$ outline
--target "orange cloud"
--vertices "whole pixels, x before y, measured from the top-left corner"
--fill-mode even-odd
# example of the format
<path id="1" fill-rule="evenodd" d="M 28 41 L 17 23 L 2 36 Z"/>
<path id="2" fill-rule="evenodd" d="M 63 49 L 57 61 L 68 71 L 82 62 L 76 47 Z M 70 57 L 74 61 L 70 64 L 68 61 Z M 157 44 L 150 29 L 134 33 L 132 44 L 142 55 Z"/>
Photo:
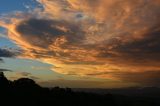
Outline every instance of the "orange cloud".
<path id="1" fill-rule="evenodd" d="M 159 19 L 160 13 L 160 1 L 158 0 L 153 1 L 149 0 L 148 1 L 144 0 L 135 1 L 131 0 L 113 0 L 115 1 L 107 0 L 60 0 L 38 0 L 43 5 L 44 9 L 36 9 L 32 12 L 26 13 L 21 12 L 11 17 L 9 16 L 4 16 L 0 21 L 0 25 L 8 29 L 8 37 L 16 43 L 23 51 L 23 55 L 19 56 L 25 58 L 36 59 L 53 65 L 53 70 L 59 73 L 71 75 L 86 76 L 91 76 L 100 78 L 104 78 L 121 81 L 124 80 L 129 81 L 131 80 L 126 80 L 127 77 L 123 73 L 131 74 L 137 73 L 142 76 L 149 70 L 158 71 L 158 73 L 160 69 L 159 65 L 160 57 L 160 46 L 159 42 L 160 28 L 160 23 Z M 115 73 L 120 73 L 122 74 L 115 75 Z M 149 79 L 149 75 L 145 80 Z M 136 83 L 139 81 L 135 81 Z"/>

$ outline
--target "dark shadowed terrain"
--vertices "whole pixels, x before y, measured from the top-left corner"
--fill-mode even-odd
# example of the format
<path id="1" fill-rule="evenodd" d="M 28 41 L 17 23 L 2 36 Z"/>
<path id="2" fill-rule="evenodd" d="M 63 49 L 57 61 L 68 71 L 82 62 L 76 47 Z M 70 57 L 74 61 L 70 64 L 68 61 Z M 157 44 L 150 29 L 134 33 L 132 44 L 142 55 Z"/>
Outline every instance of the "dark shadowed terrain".
<path id="1" fill-rule="evenodd" d="M 0 74 L 0 106 L 6 106 L 10 105 L 15 106 L 160 106 L 160 101 L 159 103 L 160 97 L 160 89 L 158 88 L 137 88 L 117 89 L 79 89 L 61 88 L 57 87 L 53 88 L 45 88 L 41 87 L 35 83 L 32 79 L 24 78 L 19 79 L 14 81 L 9 81 L 4 75 L 2 71 Z"/>

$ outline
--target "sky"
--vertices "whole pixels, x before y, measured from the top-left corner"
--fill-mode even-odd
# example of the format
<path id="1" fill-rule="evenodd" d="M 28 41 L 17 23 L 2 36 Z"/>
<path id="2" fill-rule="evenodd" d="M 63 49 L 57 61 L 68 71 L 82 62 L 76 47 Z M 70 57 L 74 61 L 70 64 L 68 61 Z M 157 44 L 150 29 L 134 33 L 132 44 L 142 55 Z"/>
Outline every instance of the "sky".
<path id="1" fill-rule="evenodd" d="M 10 79 L 13 80 L 23 77 L 31 78 L 35 80 L 43 86 L 54 86 L 78 88 L 110 88 L 131 87 L 138 86 L 142 87 L 147 86 L 159 86 L 160 76 L 160 23 L 159 19 L 160 15 L 160 0 L 84 0 L 11 0 L 1 0 L 0 3 L 0 71 L 5 71 L 6 76 Z"/>

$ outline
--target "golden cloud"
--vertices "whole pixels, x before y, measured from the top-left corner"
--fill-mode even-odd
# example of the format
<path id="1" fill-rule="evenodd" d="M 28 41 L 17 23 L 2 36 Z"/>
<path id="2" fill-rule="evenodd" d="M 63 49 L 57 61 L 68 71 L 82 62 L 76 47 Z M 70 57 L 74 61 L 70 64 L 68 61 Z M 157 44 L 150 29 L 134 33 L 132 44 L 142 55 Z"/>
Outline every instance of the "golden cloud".
<path id="1" fill-rule="evenodd" d="M 136 1 L 130 0 L 107 0 L 51 0 L 38 0 L 38 2 L 42 4 L 44 9 L 36 9 L 31 12 L 26 13 L 20 12 L 13 15 L 4 16 L 0 21 L 0 25 L 8 29 L 8 37 L 16 43 L 25 52 L 19 57 L 27 58 L 36 59 L 53 65 L 53 71 L 64 74 L 72 75 L 87 76 L 91 76 L 101 78 L 105 78 L 115 80 L 127 80 L 121 77 L 125 77 L 123 73 L 139 73 L 142 77 L 145 72 L 145 76 L 148 70 L 159 72 L 160 68 L 160 42 L 160 23 L 159 19 L 160 15 L 160 0 L 140 0 Z M 115 75 L 115 73 L 122 73 L 122 74 Z M 149 79 L 148 76 L 145 80 Z"/>

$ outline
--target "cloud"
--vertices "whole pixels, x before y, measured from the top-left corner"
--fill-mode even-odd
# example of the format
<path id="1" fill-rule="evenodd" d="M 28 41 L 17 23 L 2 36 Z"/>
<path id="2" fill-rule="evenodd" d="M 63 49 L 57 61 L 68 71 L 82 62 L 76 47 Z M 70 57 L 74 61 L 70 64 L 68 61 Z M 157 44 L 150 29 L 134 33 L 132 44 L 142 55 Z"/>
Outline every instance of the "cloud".
<path id="1" fill-rule="evenodd" d="M 160 80 L 160 70 L 155 70 L 151 71 L 139 72 L 135 73 L 131 72 L 125 73 L 116 73 L 112 75 L 115 75 L 115 77 L 119 77 L 121 80 L 130 82 L 139 83 L 144 86 L 159 86 L 159 83 L 158 83 Z"/>
<path id="2" fill-rule="evenodd" d="M 32 73 L 28 72 L 14 72 L 13 74 L 8 76 L 10 80 L 16 80 L 20 78 L 29 78 L 34 80 L 38 80 L 41 79 L 36 76 L 32 75 Z M 3 70 L 3 69 L 2 68 L 2 70 Z M 7 71 L 7 70 L 6 69 L 6 71 Z"/>
<path id="3" fill-rule="evenodd" d="M 34 77 L 31 73 L 27 72 L 18 72 L 16 75 L 19 77 L 26 77 L 30 78 L 34 80 L 38 80 L 39 78 L 35 76 Z M 13 78 L 16 79 L 18 78 Z"/>
<path id="4" fill-rule="evenodd" d="M 7 49 L 4 49 L 0 48 L 0 57 L 14 57 L 18 54 L 15 52 L 13 51 L 15 50 L 9 49 L 11 50 Z M 2 60 L 2 59 L 1 58 L 1 60 Z"/>
<path id="5" fill-rule="evenodd" d="M 83 39 L 84 34 L 77 25 L 72 24 L 64 21 L 58 21 L 46 19 L 34 19 L 32 18 L 25 21 L 23 21 L 17 26 L 16 27 L 16 31 L 21 34 L 23 39 L 28 42 L 32 45 L 39 47 L 44 48 L 48 47 L 58 40 L 57 38 L 62 39 L 63 36 L 65 41 L 65 38 L 68 42 L 69 43 L 80 43 L 79 39 Z M 78 32 L 80 33 L 75 33 Z M 43 42 L 42 40 L 43 38 Z M 73 32 L 74 31 L 76 32 Z M 33 39 L 30 39 L 31 38 Z M 51 38 L 53 39 L 50 39 Z M 58 44 L 58 41 L 57 42 Z"/>
<path id="6" fill-rule="evenodd" d="M 123 82 L 127 82 L 138 83 L 144 86 L 159 86 L 160 76 L 160 70 L 150 70 L 152 71 L 144 70 L 146 71 L 133 72 L 127 71 L 129 72 L 104 72 L 98 73 L 88 74 L 88 76 L 102 76 L 106 75 L 111 76 L 117 78 L 121 81 Z"/>
<path id="7" fill-rule="evenodd" d="M 20 51 L 18 50 L 10 49 L 6 49 L 0 48 L 0 63 L 3 63 L 4 61 L 2 57 L 8 58 L 12 58 L 15 57 L 20 54 Z"/>
<path id="8" fill-rule="evenodd" d="M 5 69 L 0 69 L 0 72 L 4 72 L 8 71 L 11 72 L 11 70 Z"/>
<path id="9" fill-rule="evenodd" d="M 1 50 L 0 48 L 0 56 L 3 57 L 3 56 L 6 57 L 12 57 L 12 54 L 9 54 L 11 53 L 5 50 Z"/>
<path id="10" fill-rule="evenodd" d="M 123 75 L 132 73 L 138 76 L 142 76 L 148 72 L 147 70 L 153 70 L 153 72 L 160 70 L 160 48 L 160 38 L 159 40 L 160 32 L 160 23 L 159 19 L 160 15 L 160 1 L 158 0 L 150 1 L 152 0 L 140 0 L 136 1 L 130 0 L 107 0 L 59 0 L 37 0 L 43 7 L 43 9 L 37 8 L 31 12 L 32 11 L 25 13 L 21 12 L 15 13 L 11 15 L 4 16 L 0 20 L 0 25 L 8 30 L 8 37 L 18 45 L 25 52 L 20 56 L 24 58 L 36 59 L 53 65 L 53 71 L 64 74 L 71 75 L 86 76 L 90 76 L 115 80 L 124 80 L 132 82 L 131 80 L 126 80 L 130 78 Z M 146 76 L 145 80 L 151 80 L 152 76 Z M 143 83 L 140 81 L 134 81 L 137 83 Z M 120 73 L 116 76 L 115 73 Z"/>
<path id="11" fill-rule="evenodd" d="M 32 73 L 24 72 L 19 72 L 18 74 L 21 76 L 26 77 L 30 76 L 31 74 Z"/>
<path id="12" fill-rule="evenodd" d="M 0 62 L 3 62 L 3 60 L 4 59 L 0 58 Z"/>
<path id="13" fill-rule="evenodd" d="M 39 80 L 41 78 L 34 76 L 33 76 L 28 77 L 34 80 Z"/>

